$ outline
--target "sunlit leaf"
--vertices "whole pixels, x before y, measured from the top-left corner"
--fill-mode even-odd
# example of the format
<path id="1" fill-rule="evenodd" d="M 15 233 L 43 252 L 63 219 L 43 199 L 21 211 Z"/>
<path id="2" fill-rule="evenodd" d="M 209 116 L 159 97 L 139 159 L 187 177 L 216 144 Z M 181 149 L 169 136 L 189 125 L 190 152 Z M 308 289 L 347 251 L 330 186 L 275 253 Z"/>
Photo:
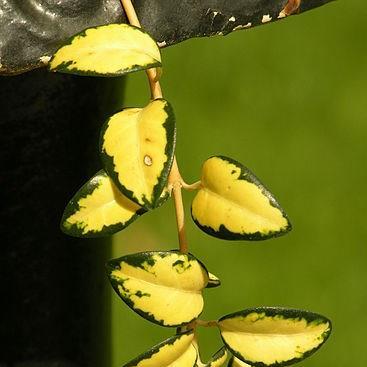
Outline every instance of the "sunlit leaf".
<path id="1" fill-rule="evenodd" d="M 224 347 L 223 346 L 220 350 L 215 353 L 212 357 L 204 366 L 207 367 L 219 367 L 223 366 L 227 359 L 228 355 L 227 349 Z"/>
<path id="2" fill-rule="evenodd" d="M 202 169 L 201 187 L 194 199 L 192 205 L 192 216 L 196 224 L 205 232 L 216 237 L 228 240 L 262 240 L 281 235 L 289 231 L 291 227 L 286 215 L 273 196 L 248 169 L 232 159 L 221 156 L 214 156 L 205 162 Z"/>
<path id="3" fill-rule="evenodd" d="M 112 116 L 104 126 L 101 133 L 100 150 L 103 163 L 108 174 L 123 193 L 138 204 L 147 208 L 153 208 L 159 206 L 162 191 L 166 185 L 173 159 L 175 143 L 175 122 L 173 112 L 168 102 L 162 99 L 157 99 L 148 104 L 145 108 L 129 108 Z"/>
<path id="4" fill-rule="evenodd" d="M 192 343 L 194 337 L 193 330 L 185 333 L 176 335 L 153 347 L 149 350 L 123 366 L 124 367 L 191 367 L 195 366 L 197 355 L 196 349 Z"/>
<path id="5" fill-rule="evenodd" d="M 95 76 L 117 76 L 140 70 L 151 68 L 161 65 L 161 58 L 159 49 L 155 41 L 146 33 L 140 29 L 126 24 L 111 24 L 97 27 L 90 28 L 74 36 L 54 54 L 49 64 L 49 69 L 52 71 L 82 75 Z"/>
<path id="6" fill-rule="evenodd" d="M 281 366 L 293 364 L 311 355 L 326 341 L 330 334 L 331 330 L 331 322 L 323 316 L 310 312 L 292 309 L 263 307 L 263 308 L 248 309 L 225 316 L 219 320 L 219 325 L 223 341 L 234 356 L 247 363 L 254 366 Z"/>
<path id="7" fill-rule="evenodd" d="M 176 251 L 168 252 L 146 252 L 128 255 L 108 262 L 107 270 L 112 286 L 125 303 L 144 318 L 163 326 L 179 326 L 190 322 L 199 316 L 203 308 L 203 299 L 201 291 L 208 285 L 208 273 L 204 266 L 191 254 L 183 254 Z"/>
<path id="8" fill-rule="evenodd" d="M 208 283 L 207 288 L 213 288 L 217 287 L 221 285 L 221 283 L 220 279 L 213 274 L 209 272 L 209 279 Z"/>
<path id="9" fill-rule="evenodd" d="M 102 169 L 84 185 L 74 196 L 68 204 L 64 212 L 61 222 L 61 227 L 62 231 L 69 235 L 77 237 L 97 237 L 110 235 L 123 229 L 136 219 L 140 215 L 147 211 L 121 194 L 112 181 Z"/>
<path id="10" fill-rule="evenodd" d="M 233 356 L 232 356 L 228 364 L 228 367 L 250 367 L 252 366 L 248 364 Z"/>

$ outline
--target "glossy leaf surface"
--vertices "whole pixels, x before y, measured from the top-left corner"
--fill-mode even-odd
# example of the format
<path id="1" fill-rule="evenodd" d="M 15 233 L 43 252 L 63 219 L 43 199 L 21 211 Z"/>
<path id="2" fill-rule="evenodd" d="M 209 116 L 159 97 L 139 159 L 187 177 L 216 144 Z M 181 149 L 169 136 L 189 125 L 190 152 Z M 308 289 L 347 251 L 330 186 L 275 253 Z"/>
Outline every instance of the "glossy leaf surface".
<path id="1" fill-rule="evenodd" d="M 265 188 L 251 171 L 239 163 L 229 158 L 221 156 L 216 156 L 208 159 L 203 165 L 201 182 L 202 186 L 192 203 L 192 216 L 196 224 L 205 232 L 216 237 L 228 240 L 262 240 L 281 235 L 290 230 L 291 226 L 286 215 L 277 202 L 273 195 Z"/>
<path id="2" fill-rule="evenodd" d="M 289 365 L 298 362 L 312 354 L 326 341 L 331 331 L 331 322 L 323 316 L 310 312 L 292 309 L 276 308 L 265 308 L 259 308 L 249 309 L 225 316 L 219 320 L 219 325 L 223 341 L 234 356 L 251 365 L 256 366 L 280 366 Z"/>
<path id="3" fill-rule="evenodd" d="M 50 62 L 49 69 L 53 71 L 82 75 L 95 76 L 117 76 L 140 70 L 143 70 L 161 65 L 161 58 L 159 49 L 155 41 L 146 33 L 140 29 L 126 24 L 111 24 L 109 25 L 90 28 L 74 36 L 63 46 L 55 53 Z"/>
<path id="4" fill-rule="evenodd" d="M 175 122 L 173 112 L 168 102 L 162 99 L 157 99 L 148 104 L 144 109 L 132 108 L 126 109 L 114 115 L 107 121 L 102 130 L 100 144 L 101 157 L 106 170 L 120 190 L 128 197 L 140 205 L 150 209 L 158 206 L 161 193 L 166 185 L 173 159 L 175 144 Z"/>
<path id="5" fill-rule="evenodd" d="M 64 212 L 61 222 L 61 227 L 62 231 L 69 235 L 76 237 L 97 237 L 110 235 L 123 229 L 146 211 L 123 195 L 121 194 L 112 181 L 102 169 L 84 185 L 74 196 L 68 204 Z"/>
<path id="6" fill-rule="evenodd" d="M 179 326 L 190 322 L 199 316 L 203 308 L 202 290 L 208 285 L 208 273 L 202 264 L 191 254 L 182 254 L 175 251 L 170 252 L 145 252 L 125 256 L 108 262 L 107 267 L 108 276 L 114 289 L 126 304 L 143 317 L 152 322 L 165 326 Z"/>
<path id="7" fill-rule="evenodd" d="M 193 332 L 191 331 L 185 333 L 176 335 L 153 347 L 149 350 L 123 366 L 124 367 L 191 367 L 195 366 L 197 356 L 197 352 L 192 343 L 194 336 Z"/>

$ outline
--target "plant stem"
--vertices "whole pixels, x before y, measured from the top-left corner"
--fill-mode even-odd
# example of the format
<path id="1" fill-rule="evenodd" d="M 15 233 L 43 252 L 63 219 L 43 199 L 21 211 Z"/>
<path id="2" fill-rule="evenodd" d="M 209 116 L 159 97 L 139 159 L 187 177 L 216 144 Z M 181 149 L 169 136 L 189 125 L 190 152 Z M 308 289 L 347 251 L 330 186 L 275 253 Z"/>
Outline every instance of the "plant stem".
<path id="1" fill-rule="evenodd" d="M 182 186 L 190 187 L 193 185 L 187 185 L 183 180 L 180 174 L 177 163 L 175 156 L 168 180 L 168 184 L 172 187 L 172 193 L 174 201 L 179 243 L 180 252 L 184 253 L 188 253 L 188 247 L 185 230 L 184 209 L 181 190 Z M 157 69 L 147 69 L 146 73 L 149 81 L 152 99 L 162 98 L 162 92 L 158 78 L 158 73 Z M 131 0 L 121 0 L 121 3 L 124 9 L 129 22 L 132 25 L 141 28 L 141 25 L 138 18 Z"/>
<path id="2" fill-rule="evenodd" d="M 184 253 L 188 253 L 188 246 L 186 237 L 185 226 L 184 209 L 181 190 L 182 186 L 182 179 L 178 167 L 177 162 L 175 156 L 174 159 L 171 170 L 168 180 L 168 184 L 172 187 L 172 192 L 175 208 L 177 229 L 178 231 L 178 235 L 180 252 Z"/>
<path id="3" fill-rule="evenodd" d="M 218 322 L 215 320 L 208 321 L 197 319 L 195 322 L 196 326 L 207 327 L 216 327 L 218 326 Z"/>
<path id="4" fill-rule="evenodd" d="M 194 191 L 200 189 L 201 185 L 201 181 L 198 181 L 192 184 L 188 184 L 182 180 L 182 188 L 189 191 Z"/>
<path id="5" fill-rule="evenodd" d="M 162 92 L 160 84 L 158 80 L 158 73 L 157 69 L 151 68 L 153 69 L 147 69 L 146 72 L 149 81 L 152 99 L 162 98 Z M 124 9 L 129 22 L 132 25 L 141 28 L 140 22 L 138 18 L 131 0 L 121 0 L 121 3 Z"/>

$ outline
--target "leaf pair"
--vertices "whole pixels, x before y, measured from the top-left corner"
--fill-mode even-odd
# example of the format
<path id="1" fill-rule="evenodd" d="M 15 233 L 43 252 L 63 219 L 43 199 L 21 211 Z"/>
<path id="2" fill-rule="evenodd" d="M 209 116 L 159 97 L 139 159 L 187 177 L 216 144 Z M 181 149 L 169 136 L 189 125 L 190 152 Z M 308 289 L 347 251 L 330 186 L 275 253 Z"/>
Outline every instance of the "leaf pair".
<path id="1" fill-rule="evenodd" d="M 179 327 L 189 324 L 199 317 L 203 309 L 202 290 L 210 285 L 218 285 L 218 279 L 207 271 L 204 265 L 191 254 L 183 254 L 176 251 L 168 252 L 146 252 L 128 255 L 108 262 L 107 267 L 108 276 L 115 291 L 129 307 L 146 319 L 162 326 Z M 261 307 L 241 311 L 227 315 L 217 321 L 226 348 L 236 357 L 231 362 L 233 366 L 240 366 L 244 363 L 255 366 L 279 366 L 291 364 L 303 359 L 315 352 L 327 339 L 331 330 L 331 324 L 329 320 L 318 314 L 300 310 L 270 307 Z M 169 339 L 155 347 L 132 362 L 136 363 L 153 355 L 160 360 L 157 355 L 163 351 L 172 350 L 172 359 L 163 359 L 169 364 L 161 364 L 167 366 L 182 357 L 178 366 L 189 367 L 196 363 L 200 366 L 200 361 L 190 345 L 192 341 L 192 335 L 187 333 Z M 218 366 L 225 360 L 223 351 L 214 356 L 210 363 L 203 366 L 210 367 Z M 177 340 L 187 340 L 186 347 L 173 348 Z M 162 367 L 152 362 L 151 367 Z M 179 349 L 181 354 L 177 355 Z"/>
<path id="2" fill-rule="evenodd" d="M 260 308 L 246 310 L 223 317 L 218 323 L 225 346 L 214 355 L 207 364 L 201 363 L 193 330 L 178 334 L 153 347 L 130 362 L 123 367 L 141 366 L 158 367 L 222 367 L 228 358 L 227 349 L 233 354 L 228 366 L 233 367 L 264 366 L 275 367 L 290 365 L 298 362 L 311 355 L 324 344 L 331 332 L 331 324 L 329 320 L 319 315 L 304 311 L 275 308 Z"/>
<path id="3" fill-rule="evenodd" d="M 65 209 L 61 223 L 61 230 L 70 235 L 80 237 L 94 237 L 110 235 L 123 229 L 139 216 L 148 210 L 160 206 L 169 197 L 169 192 L 166 186 L 174 155 L 175 141 L 175 122 L 173 112 L 168 102 L 162 99 L 158 99 L 151 102 L 144 109 L 134 108 L 126 109 L 114 115 L 106 122 L 101 131 L 100 152 L 105 171 L 100 171 L 81 188 L 74 196 Z"/>
<path id="4" fill-rule="evenodd" d="M 143 109 L 127 109 L 111 117 L 102 129 L 101 140 L 102 159 L 106 169 L 114 184 L 106 178 L 95 193 L 93 189 L 99 180 L 95 177 L 78 192 L 67 207 L 62 222 L 62 228 L 67 234 L 83 236 L 94 236 L 111 234 L 124 228 L 139 215 L 145 212 L 144 208 L 153 208 L 162 204 L 169 194 L 167 190 L 158 196 L 166 184 L 174 153 L 175 139 L 175 127 L 172 109 L 165 100 L 155 100 Z M 213 156 L 205 162 L 202 169 L 201 186 L 192 203 L 191 211 L 193 219 L 200 229 L 213 236 L 228 240 L 263 240 L 281 235 L 291 230 L 291 225 L 286 215 L 274 197 L 250 170 L 232 159 L 221 156 Z M 99 222 L 99 226 L 86 225 L 86 213 L 104 220 Z M 116 213 L 117 206 L 121 206 L 131 214 L 121 216 L 119 222 Z M 91 200 L 84 200 L 87 193 L 91 195 Z M 108 191 L 104 194 L 105 202 L 100 196 L 104 190 Z M 119 190 L 111 189 L 115 183 Z M 134 206 L 127 198 L 138 204 Z M 130 208 L 135 208 L 134 214 Z"/>

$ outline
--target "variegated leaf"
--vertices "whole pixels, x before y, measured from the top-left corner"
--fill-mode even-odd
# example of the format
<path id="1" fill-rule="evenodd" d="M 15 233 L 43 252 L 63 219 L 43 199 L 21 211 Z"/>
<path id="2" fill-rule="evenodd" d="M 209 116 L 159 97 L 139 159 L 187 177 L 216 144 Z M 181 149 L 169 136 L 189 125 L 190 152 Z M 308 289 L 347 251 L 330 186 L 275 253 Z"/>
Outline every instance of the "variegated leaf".
<path id="1" fill-rule="evenodd" d="M 183 254 L 176 251 L 170 252 L 146 252 L 128 255 L 108 262 L 107 267 L 108 276 L 114 289 L 126 304 L 143 317 L 148 320 L 163 326 L 176 327 L 190 322 L 199 316 L 203 308 L 202 290 L 208 285 L 208 273 L 204 266 L 192 254 Z"/>
<path id="2" fill-rule="evenodd" d="M 121 191 L 132 200 L 144 207 L 151 209 L 159 206 L 160 196 L 166 184 L 173 160 L 175 144 L 175 121 L 172 109 L 168 102 L 162 99 L 157 99 L 148 104 L 144 109 L 132 108 L 126 109 L 114 115 L 107 121 L 102 130 L 100 144 L 101 157 L 107 172 Z"/>
<path id="3" fill-rule="evenodd" d="M 202 170 L 201 187 L 193 201 L 191 210 L 193 219 L 200 229 L 213 236 L 228 240 L 262 240 L 281 235 L 289 231 L 291 226 L 286 215 L 273 196 L 248 169 L 232 159 L 221 156 L 213 156 L 204 163 Z"/>
<path id="4" fill-rule="evenodd" d="M 228 367 L 250 367 L 252 366 L 248 364 L 233 356 L 232 356 L 228 364 Z"/>
<path id="5" fill-rule="evenodd" d="M 222 347 L 220 350 L 215 353 L 212 357 L 204 366 L 207 367 L 220 367 L 224 365 L 228 357 L 228 353 L 226 347 Z"/>
<path id="6" fill-rule="evenodd" d="M 126 74 L 132 72 L 159 66 L 161 65 L 161 58 L 159 49 L 155 41 L 146 33 L 140 29 L 126 24 L 110 24 L 86 29 L 86 30 L 74 36 L 54 54 L 49 64 L 49 69 L 52 71 L 82 75 L 93 76 L 117 76 Z"/>
<path id="7" fill-rule="evenodd" d="M 166 186 L 165 186 L 156 204 L 156 208 L 157 208 L 163 205 L 171 196 L 171 192 L 172 190 Z"/>
<path id="8" fill-rule="evenodd" d="M 194 336 L 193 330 L 188 332 L 176 335 L 153 347 L 149 350 L 123 366 L 124 367 L 194 367 L 197 359 L 197 352 L 192 343 Z"/>
<path id="9" fill-rule="evenodd" d="M 331 330 L 331 322 L 323 316 L 310 312 L 292 309 L 264 307 L 260 308 L 248 309 L 225 316 L 219 320 L 219 325 L 223 341 L 234 356 L 247 363 L 253 366 L 280 366 L 289 365 L 298 362 L 314 353 L 326 341 L 330 334 Z"/>
<path id="10" fill-rule="evenodd" d="M 123 229 L 136 219 L 136 218 L 147 211 L 121 194 L 112 181 L 102 169 L 86 183 L 73 197 L 65 209 L 61 222 L 61 227 L 62 231 L 69 235 L 76 237 L 97 237 L 110 235 Z"/>
<path id="11" fill-rule="evenodd" d="M 221 285 L 221 282 L 219 278 L 213 274 L 209 272 L 209 279 L 208 283 L 207 288 L 213 288 L 217 287 Z"/>

